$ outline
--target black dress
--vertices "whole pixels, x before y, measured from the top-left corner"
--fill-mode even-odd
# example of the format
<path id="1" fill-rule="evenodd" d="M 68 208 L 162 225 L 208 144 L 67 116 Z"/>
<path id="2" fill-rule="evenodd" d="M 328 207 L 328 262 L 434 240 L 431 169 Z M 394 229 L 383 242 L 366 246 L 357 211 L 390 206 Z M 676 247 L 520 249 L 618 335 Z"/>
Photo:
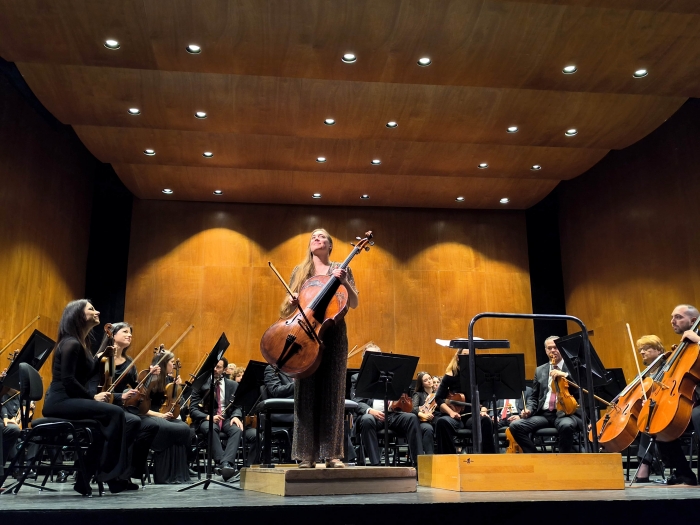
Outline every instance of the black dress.
<path id="1" fill-rule="evenodd" d="M 85 457 L 86 467 L 90 473 L 98 469 L 98 478 L 104 481 L 116 478 L 128 467 L 125 437 L 125 417 L 122 409 L 111 404 L 96 401 L 85 386 L 93 375 L 97 373 L 97 363 L 93 356 L 89 355 L 75 337 L 68 337 L 60 342 L 54 352 L 52 371 L 52 381 L 48 390 L 43 410 L 43 416 L 74 420 L 89 419 L 94 420 L 99 424 L 102 440 L 95 443 Z"/>

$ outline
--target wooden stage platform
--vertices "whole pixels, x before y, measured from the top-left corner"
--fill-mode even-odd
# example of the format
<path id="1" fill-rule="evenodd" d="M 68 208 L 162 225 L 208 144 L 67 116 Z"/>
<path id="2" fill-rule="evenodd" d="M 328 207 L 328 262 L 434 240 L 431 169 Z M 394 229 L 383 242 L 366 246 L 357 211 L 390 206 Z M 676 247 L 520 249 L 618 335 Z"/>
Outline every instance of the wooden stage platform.
<path id="1" fill-rule="evenodd" d="M 514 492 L 462 492 L 422 487 L 411 493 L 283 497 L 251 491 L 239 491 L 212 485 L 205 491 L 200 487 L 181 493 L 176 492 L 182 485 L 159 486 L 151 485 L 136 492 L 86 499 L 74 493 L 70 484 L 50 484 L 58 493 L 43 493 L 25 486 L 17 496 L 0 495 L 0 516 L 3 524 L 16 525 L 45 524 L 71 524 L 120 525 L 140 523 L 157 523 L 198 525 L 207 520 L 244 520 L 248 524 L 324 522 L 352 525 L 397 524 L 406 525 L 425 520 L 436 523 L 455 523 L 457 519 L 498 524 L 517 518 L 518 525 L 541 525 L 542 516 L 561 514 L 569 525 L 599 524 L 661 521 L 668 523 L 694 516 L 700 506 L 700 487 L 645 485 L 638 485 L 620 490 L 544 491 L 538 490 Z"/>

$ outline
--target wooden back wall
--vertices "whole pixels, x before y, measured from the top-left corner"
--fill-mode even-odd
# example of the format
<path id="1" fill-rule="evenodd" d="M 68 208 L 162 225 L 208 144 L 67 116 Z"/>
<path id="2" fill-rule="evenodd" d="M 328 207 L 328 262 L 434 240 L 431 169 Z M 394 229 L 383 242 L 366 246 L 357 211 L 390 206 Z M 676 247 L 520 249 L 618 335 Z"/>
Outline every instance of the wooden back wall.
<path id="1" fill-rule="evenodd" d="M 658 334 L 668 349 L 680 339 L 671 329 L 670 320 L 672 309 L 679 303 L 699 304 L 700 300 L 700 246 L 696 233 L 700 219 L 698 200 L 700 185 L 700 101 L 692 99 L 660 128 L 638 143 L 624 150 L 612 153 L 586 174 L 563 185 L 561 195 L 561 240 L 567 313 L 580 317 L 594 333 L 592 340 L 606 367 L 623 367 L 628 381 L 637 373 L 625 323 L 629 323 L 635 340 L 645 334 Z"/>
<path id="2" fill-rule="evenodd" d="M 375 234 L 376 246 L 356 257 L 351 265 L 360 293 L 360 307 L 347 314 L 350 347 L 374 340 L 384 351 L 421 356 L 419 369 L 442 374 L 453 352 L 436 345 L 435 338 L 466 337 L 469 320 L 481 311 L 532 312 L 524 212 L 511 212 L 365 208 L 346 208 L 136 201 L 133 214 L 126 300 L 126 320 L 135 326 L 133 356 L 167 320 L 173 324 L 158 341 L 170 346 L 190 324 L 196 325 L 177 350 L 186 374 L 211 347 L 223 330 L 232 344 L 226 356 L 241 367 L 251 359 L 262 360 L 258 344 L 263 333 L 278 317 L 278 308 L 285 295 L 283 288 L 267 265 L 270 260 L 287 280 L 294 266 L 304 258 L 311 230 L 324 226 L 334 238 L 333 260 L 342 261 L 352 249 L 348 243 L 371 228 Z M 475 336 L 511 339 L 513 352 L 525 352 L 530 377 L 535 367 L 532 323 L 527 322 L 480 321 L 476 326 Z M 349 361 L 349 366 L 360 366 L 360 354 Z"/>

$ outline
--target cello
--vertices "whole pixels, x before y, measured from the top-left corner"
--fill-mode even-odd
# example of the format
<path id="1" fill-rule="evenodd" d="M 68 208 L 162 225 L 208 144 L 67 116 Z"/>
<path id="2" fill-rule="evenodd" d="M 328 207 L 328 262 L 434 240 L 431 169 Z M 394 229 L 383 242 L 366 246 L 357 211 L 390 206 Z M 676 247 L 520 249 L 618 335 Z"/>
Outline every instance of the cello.
<path id="1" fill-rule="evenodd" d="M 320 364 L 322 353 L 324 348 L 323 337 L 324 332 L 343 318 L 347 311 L 348 292 L 337 277 L 330 275 L 316 275 L 306 280 L 301 286 L 298 296 L 297 311 L 287 318 L 281 318 L 267 329 L 261 338 L 260 349 L 266 361 L 277 371 L 281 371 L 292 378 L 306 378 L 313 374 Z M 373 244 L 371 230 L 362 239 L 358 238 L 358 242 L 339 268 L 346 269 L 353 258 L 364 250 L 368 251 Z M 294 297 L 293 293 L 271 263 L 268 264 L 283 284 L 290 296 Z"/>
<path id="2" fill-rule="evenodd" d="M 672 354 L 652 377 L 653 381 L 651 392 L 642 407 L 637 420 L 639 431 L 646 433 L 654 437 L 659 441 L 666 442 L 674 441 L 684 433 L 690 421 L 694 400 L 695 389 L 700 381 L 700 348 L 698 344 L 683 340 Z M 697 333 L 700 322 L 700 318 L 692 325 L 691 330 Z"/>

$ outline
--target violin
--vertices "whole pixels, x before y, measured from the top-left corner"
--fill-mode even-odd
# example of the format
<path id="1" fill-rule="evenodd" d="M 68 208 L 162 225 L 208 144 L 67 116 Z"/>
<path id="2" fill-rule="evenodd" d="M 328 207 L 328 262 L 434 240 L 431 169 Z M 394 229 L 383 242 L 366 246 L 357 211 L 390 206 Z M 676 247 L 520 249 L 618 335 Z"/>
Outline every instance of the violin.
<path id="1" fill-rule="evenodd" d="M 400 412 L 411 413 L 413 410 L 413 404 L 411 399 L 405 392 L 401 394 L 399 399 L 395 401 L 391 401 L 389 404 L 389 411 L 396 412 Z"/>
<path id="2" fill-rule="evenodd" d="M 698 344 L 683 340 L 659 369 L 652 376 L 651 390 L 639 413 L 637 420 L 639 430 L 650 435 L 663 442 L 673 441 L 681 436 L 689 424 L 694 403 L 694 390 L 700 381 L 700 348 Z M 700 317 L 690 329 L 697 333 L 700 322 Z"/>
<path id="3" fill-rule="evenodd" d="M 511 454 L 515 453 L 519 454 L 524 452 L 523 451 L 519 444 L 515 440 L 512 435 L 510 428 L 507 427 L 505 431 L 505 436 L 508 441 L 509 445 L 507 449 L 506 448 L 506 453 L 511 453 Z"/>
<path id="4" fill-rule="evenodd" d="M 421 422 L 427 422 L 431 419 L 426 416 L 432 414 L 433 414 L 437 405 L 435 398 L 435 391 L 427 396 L 425 401 L 424 406 L 419 412 L 418 417 Z"/>
<path id="5" fill-rule="evenodd" d="M 286 318 L 281 318 L 266 330 L 261 340 L 260 349 L 265 360 L 276 370 L 280 370 L 289 376 L 295 378 L 303 378 L 308 377 L 315 372 L 319 365 L 324 347 L 323 340 L 324 332 L 344 318 L 347 311 L 348 291 L 336 276 L 329 275 L 316 275 L 306 280 L 299 290 L 297 307 L 298 311 Z M 354 246 L 352 251 L 338 268 L 346 269 L 353 258 L 364 250 L 368 251 L 373 243 L 371 230 Z M 272 269 L 283 283 L 290 295 L 294 295 L 279 274 L 270 263 Z"/>
<path id="6" fill-rule="evenodd" d="M 563 412 L 567 415 L 572 415 L 579 407 L 578 403 L 574 397 L 570 393 L 568 389 L 569 383 L 565 377 L 560 376 L 551 378 L 552 386 L 552 391 L 556 393 L 556 407 L 557 411 Z M 555 360 L 553 357 L 550 363 L 550 372 L 556 364 Z"/>
<path id="7" fill-rule="evenodd" d="M 181 365 L 180 359 L 177 358 L 173 368 L 175 374 L 173 382 L 166 385 L 165 388 L 165 393 L 166 399 L 162 406 L 160 407 L 159 412 L 164 414 L 169 413 L 173 414 L 174 418 L 178 418 L 180 414 L 180 406 L 179 402 L 185 387 L 190 383 L 186 382 L 182 385 L 178 385 L 177 382 Z M 182 388 L 178 396 L 178 387 Z"/>
<path id="8" fill-rule="evenodd" d="M 100 356 L 97 356 L 100 362 L 99 366 L 100 374 L 100 379 L 98 387 L 98 392 L 102 393 L 107 391 L 108 395 L 106 402 L 111 404 L 114 400 L 114 396 L 111 390 L 111 388 L 115 371 L 115 346 L 107 346 L 104 351 Z M 112 341 L 114 337 L 112 324 L 106 322 L 104 329 L 106 333 Z"/>
<path id="9" fill-rule="evenodd" d="M 165 345 L 161 344 L 160 347 L 154 348 L 154 354 L 163 354 L 153 367 L 141 371 L 138 376 L 138 384 L 134 387 L 138 393 L 123 402 L 126 407 L 134 406 L 138 407 L 139 415 L 146 415 L 151 407 L 151 391 L 157 382 L 152 380 L 154 376 L 152 368 L 159 366 L 166 355 Z"/>
<path id="10" fill-rule="evenodd" d="M 450 392 L 444 402 L 449 405 L 455 413 L 461 414 L 466 406 L 472 406 L 468 403 L 466 403 L 466 399 L 464 393 L 456 393 Z"/>

